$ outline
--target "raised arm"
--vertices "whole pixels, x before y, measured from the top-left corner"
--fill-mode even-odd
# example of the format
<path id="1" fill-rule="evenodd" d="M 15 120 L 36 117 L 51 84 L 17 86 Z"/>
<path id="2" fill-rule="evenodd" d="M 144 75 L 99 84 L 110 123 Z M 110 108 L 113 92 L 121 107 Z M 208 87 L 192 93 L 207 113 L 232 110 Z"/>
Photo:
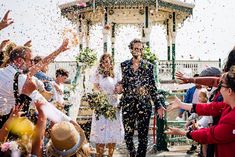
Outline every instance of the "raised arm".
<path id="1" fill-rule="evenodd" d="M 43 104 L 39 102 L 35 102 L 35 105 L 37 109 L 38 113 L 38 119 L 34 130 L 34 134 L 32 142 L 32 154 L 37 156 L 38 157 L 42 157 L 42 151 L 43 153 L 42 149 L 43 139 L 45 133 L 46 127 L 46 117 L 42 110 L 41 109 L 41 105 L 43 105 Z"/>
<path id="2" fill-rule="evenodd" d="M 55 51 L 47 56 L 41 61 L 35 65 L 32 66 L 29 70 L 29 75 L 32 76 L 33 76 L 45 66 L 52 62 L 59 54 L 67 50 L 68 50 L 68 39 L 65 39 L 60 47 Z"/>
<path id="3" fill-rule="evenodd" d="M 3 18 L 0 22 L 0 30 L 1 30 L 7 27 L 13 23 L 14 21 L 10 18 L 8 18 L 8 16 L 10 12 L 10 10 L 8 10 L 5 14 Z"/>
<path id="4" fill-rule="evenodd" d="M 220 77 L 188 77 L 183 74 L 184 73 L 178 72 L 176 74 L 176 78 L 180 80 L 182 84 L 183 83 L 193 83 L 203 85 L 217 87 L 219 83 L 220 79 Z"/>

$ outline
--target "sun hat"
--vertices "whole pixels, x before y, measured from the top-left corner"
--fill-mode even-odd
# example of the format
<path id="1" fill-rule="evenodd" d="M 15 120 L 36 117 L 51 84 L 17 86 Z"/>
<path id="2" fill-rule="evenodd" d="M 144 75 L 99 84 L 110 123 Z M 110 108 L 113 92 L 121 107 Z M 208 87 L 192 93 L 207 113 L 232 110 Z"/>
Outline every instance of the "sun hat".
<path id="1" fill-rule="evenodd" d="M 82 129 L 73 125 L 72 123 L 64 121 L 55 124 L 52 128 L 50 133 L 51 139 L 48 144 L 47 147 L 47 156 L 52 157 L 52 156 L 57 157 L 67 157 L 71 156 L 75 154 L 81 149 L 82 145 L 85 140 L 85 134 L 84 134 Z"/>

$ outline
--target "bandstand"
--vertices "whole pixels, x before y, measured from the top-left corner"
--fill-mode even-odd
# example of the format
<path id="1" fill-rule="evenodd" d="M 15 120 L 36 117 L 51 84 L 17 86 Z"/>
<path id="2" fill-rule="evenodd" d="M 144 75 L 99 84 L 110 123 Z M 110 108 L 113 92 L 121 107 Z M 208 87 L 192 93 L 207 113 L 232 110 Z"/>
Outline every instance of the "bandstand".
<path id="1" fill-rule="evenodd" d="M 115 44 L 116 28 L 121 24 L 133 24 L 138 25 L 141 32 L 142 40 L 148 47 L 150 44 L 150 35 L 152 26 L 156 25 L 160 25 L 164 27 L 166 31 L 167 47 L 167 60 L 173 62 L 171 63 L 172 69 L 172 79 L 175 79 L 175 73 L 176 69 L 175 65 L 176 44 L 175 46 L 176 33 L 186 19 L 191 16 L 194 7 L 194 3 L 186 3 L 189 1 L 171 0 L 78 0 L 76 1 L 60 5 L 61 12 L 63 16 L 64 16 L 77 25 L 79 34 L 79 46 L 80 50 L 89 47 L 90 39 L 90 30 L 91 26 L 101 22 L 103 26 L 103 52 L 106 53 L 108 45 L 108 37 L 111 41 L 111 49 L 113 57 L 115 57 Z"/>

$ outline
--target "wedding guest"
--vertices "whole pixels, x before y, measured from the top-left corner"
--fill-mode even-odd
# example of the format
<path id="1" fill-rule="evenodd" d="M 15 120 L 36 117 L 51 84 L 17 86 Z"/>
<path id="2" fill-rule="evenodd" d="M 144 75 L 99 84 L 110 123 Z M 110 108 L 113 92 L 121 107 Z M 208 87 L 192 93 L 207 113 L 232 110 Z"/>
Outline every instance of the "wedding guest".
<path id="1" fill-rule="evenodd" d="M 103 115 L 98 118 L 100 119 L 96 119 L 96 115 L 95 111 L 92 117 L 92 123 L 90 137 L 90 141 L 96 143 L 97 157 L 102 157 L 104 152 L 104 149 L 105 145 L 108 147 L 109 151 L 108 157 L 112 157 L 116 144 L 121 143 L 124 139 L 124 131 L 121 112 L 117 108 L 119 102 L 118 97 L 118 95 L 114 93 L 116 83 L 119 81 L 118 74 L 115 70 L 114 67 L 113 60 L 110 54 L 103 54 L 101 57 L 98 68 L 95 75 L 92 80 L 96 92 L 97 91 L 102 92 L 107 95 L 110 104 L 117 109 L 116 112 L 116 119 L 110 120 L 111 119 L 106 119 Z M 102 104 L 99 105 L 102 106 Z"/>
<path id="2" fill-rule="evenodd" d="M 53 89 L 52 94 L 53 92 L 53 97 L 52 97 L 54 105 L 60 110 L 65 112 L 64 109 L 64 84 L 69 75 L 69 72 L 64 69 L 61 68 L 56 70 L 56 77 L 55 81 L 52 82 Z"/>
<path id="3" fill-rule="evenodd" d="M 199 84 L 195 84 L 195 85 L 187 90 L 185 95 L 184 96 L 184 102 L 187 103 L 196 103 L 198 102 L 199 92 L 201 90 L 202 86 Z M 185 120 L 183 118 L 183 116 L 184 111 L 185 110 L 181 109 L 176 120 L 181 121 Z M 199 75 L 200 74 L 195 74 L 194 77 L 198 77 Z M 188 115 L 189 116 L 190 116 L 189 112 Z"/>
<path id="4" fill-rule="evenodd" d="M 36 73 L 35 76 L 36 77 L 43 82 L 46 90 L 50 92 L 52 92 L 53 86 L 52 88 L 52 83 L 53 79 L 46 74 L 48 70 L 48 65 L 44 65 L 46 66 L 43 66 L 41 70 Z M 33 60 L 34 64 L 36 64 L 43 60 L 41 56 L 35 56 Z"/>
<path id="5" fill-rule="evenodd" d="M 186 110 L 190 111 L 194 113 L 195 112 L 199 115 L 216 116 L 220 116 L 218 124 L 211 127 L 188 132 L 175 128 L 171 128 L 165 133 L 176 135 L 180 135 L 185 136 L 198 142 L 204 144 L 215 144 L 215 157 L 230 157 L 234 156 L 235 150 L 235 136 L 234 131 L 235 125 L 234 120 L 235 122 L 235 109 L 234 111 L 235 103 L 234 105 L 235 99 L 235 66 L 231 66 L 230 71 L 222 75 L 219 86 L 220 86 L 220 92 L 224 98 L 223 102 L 214 102 L 207 104 L 194 104 L 192 105 L 183 103 L 178 99 L 172 102 L 169 108 L 169 110 L 178 108 L 182 108 Z"/>
<path id="6" fill-rule="evenodd" d="M 74 125 L 73 123 L 62 121 L 62 122 L 55 124 L 52 128 L 50 132 L 51 139 L 48 144 L 46 150 L 46 156 L 49 157 L 59 157 L 63 156 L 64 157 L 75 157 L 73 156 L 80 157 L 89 157 L 91 152 L 91 148 L 87 142 L 84 132 L 80 127 L 81 126 Z"/>
<path id="7" fill-rule="evenodd" d="M 0 128 L 8 118 L 11 112 L 11 109 L 15 106 L 16 102 L 21 101 L 20 97 L 19 97 L 22 91 L 23 86 L 27 79 L 31 80 L 32 83 L 33 81 L 31 77 L 40 69 L 43 64 L 48 64 L 59 54 L 64 51 L 68 49 L 67 46 L 68 42 L 69 41 L 65 40 L 59 49 L 49 55 L 36 65 L 31 66 L 32 61 L 31 57 L 32 53 L 30 49 L 26 47 L 20 47 L 16 48 L 11 52 L 10 57 L 10 63 L 7 67 L 0 69 L 0 84 L 1 88 L 0 95 Z M 32 88 L 28 93 L 24 93 L 26 97 L 31 97 L 34 101 L 38 100 L 43 101 L 43 103 L 50 105 L 42 96 L 37 90 L 34 90 L 38 88 Z M 60 111 L 53 110 L 55 115 L 59 115 L 63 117 L 68 119 L 69 118 L 65 115 L 59 112 Z M 24 74 L 20 74 L 24 70 L 28 68 L 26 67 L 29 67 L 27 76 Z M 32 86 L 25 86 L 25 88 L 29 89 L 34 86 L 36 87 L 35 83 L 34 83 L 30 85 Z M 54 121 L 58 121 L 58 117 L 56 118 L 52 117 L 52 114 L 51 117 Z M 24 110 L 28 111 L 27 106 L 25 103 L 26 109 Z M 17 76 L 18 74 L 18 78 L 17 80 Z M 13 89 L 14 86 L 14 91 Z M 45 112 L 47 111 L 46 109 Z"/>

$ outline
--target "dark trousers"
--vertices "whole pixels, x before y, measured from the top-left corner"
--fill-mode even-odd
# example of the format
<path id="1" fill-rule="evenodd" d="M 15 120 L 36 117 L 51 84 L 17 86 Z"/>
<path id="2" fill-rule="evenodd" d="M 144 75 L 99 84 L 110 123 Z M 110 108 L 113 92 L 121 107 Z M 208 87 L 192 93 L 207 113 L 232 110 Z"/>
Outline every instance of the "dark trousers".
<path id="1" fill-rule="evenodd" d="M 149 107 L 144 109 L 141 107 L 124 107 L 123 110 L 123 121 L 125 132 L 125 139 L 127 148 L 130 154 L 130 157 L 145 157 L 146 155 L 148 140 L 148 135 L 149 125 L 151 113 L 151 109 L 152 109 L 150 105 L 147 106 Z M 136 126 L 137 124 L 138 138 L 138 147 L 137 152 L 136 152 L 133 140 L 134 131 L 135 131 Z M 143 105 L 147 105 L 145 104 L 139 104 L 140 106 Z"/>

